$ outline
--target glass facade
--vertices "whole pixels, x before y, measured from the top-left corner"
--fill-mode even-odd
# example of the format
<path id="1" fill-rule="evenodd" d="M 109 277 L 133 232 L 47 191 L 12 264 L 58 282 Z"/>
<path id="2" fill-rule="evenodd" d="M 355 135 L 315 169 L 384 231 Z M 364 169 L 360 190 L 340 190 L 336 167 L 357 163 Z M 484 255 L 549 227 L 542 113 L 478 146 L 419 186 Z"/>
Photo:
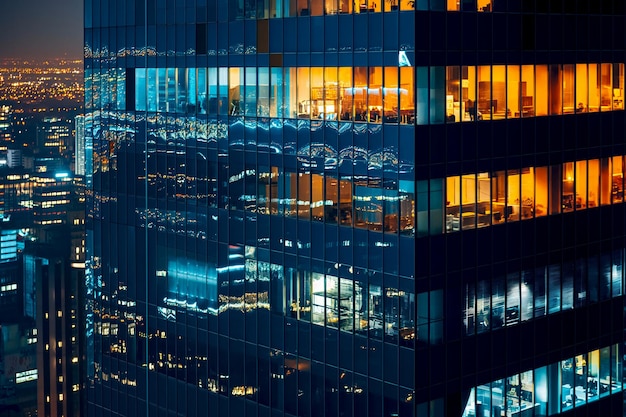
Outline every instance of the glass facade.
<path id="1" fill-rule="evenodd" d="M 472 389 L 468 402 L 463 413 L 463 417 L 479 415 L 499 415 L 508 417 L 525 413 L 532 415 L 555 415 L 586 404 L 621 391 L 623 362 L 620 352 L 620 345 L 612 345 L 541 367 L 478 386 Z"/>
<path id="2" fill-rule="evenodd" d="M 240 0 L 89 0 L 85 2 L 85 119 L 87 206 L 87 312 L 88 414 L 96 416 L 341 416 L 345 417 L 550 416 L 570 411 L 590 415 L 618 415 L 623 411 L 624 275 L 625 242 L 624 161 L 626 150 L 624 107 L 624 6 L 611 1 L 565 2 L 482 0 Z"/>

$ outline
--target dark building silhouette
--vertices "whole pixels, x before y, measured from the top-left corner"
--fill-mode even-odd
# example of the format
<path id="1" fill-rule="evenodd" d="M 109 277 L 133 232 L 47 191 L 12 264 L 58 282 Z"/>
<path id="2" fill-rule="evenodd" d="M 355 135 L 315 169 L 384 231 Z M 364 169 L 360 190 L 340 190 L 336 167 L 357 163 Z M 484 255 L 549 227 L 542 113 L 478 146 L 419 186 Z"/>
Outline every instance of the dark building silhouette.
<path id="1" fill-rule="evenodd" d="M 83 390 L 82 349 L 84 309 L 83 290 L 84 268 L 71 261 L 74 255 L 69 253 L 71 248 L 71 231 L 69 225 L 46 227 L 45 239 L 47 243 L 28 243 L 24 257 L 24 269 L 34 279 L 37 310 L 38 347 L 37 352 L 37 416 L 83 416 L 81 397 Z"/>
<path id="2" fill-rule="evenodd" d="M 128 1 L 124 3 L 86 1 L 85 60 L 85 136 L 93 141 L 87 169 L 87 346 L 89 415 L 109 416 L 466 416 L 620 415 L 623 411 L 624 305 L 624 62 L 624 3 L 611 1 L 445 0 L 158 1 Z"/>

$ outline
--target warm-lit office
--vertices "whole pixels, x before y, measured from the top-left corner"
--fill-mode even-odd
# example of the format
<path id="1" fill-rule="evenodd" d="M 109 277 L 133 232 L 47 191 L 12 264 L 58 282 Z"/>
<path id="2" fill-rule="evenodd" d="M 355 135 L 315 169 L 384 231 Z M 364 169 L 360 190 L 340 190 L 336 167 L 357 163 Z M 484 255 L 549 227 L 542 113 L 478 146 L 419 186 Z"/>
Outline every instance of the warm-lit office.
<path id="1" fill-rule="evenodd" d="M 495 0 L 272 0 L 250 5 L 243 0 L 239 0 L 237 12 L 239 18 L 276 18 L 296 16 L 316 16 L 342 14 L 354 14 L 422 10 L 451 11 L 467 11 L 492 12 Z"/>
<path id="2" fill-rule="evenodd" d="M 624 64 L 584 64 L 544 65 L 509 65 L 446 67 L 446 121 L 451 122 L 528 117 L 619 110 L 623 110 L 624 76 Z"/>
<path id="3" fill-rule="evenodd" d="M 398 124 L 434 124 L 478 121 L 623 110 L 624 82 L 624 63 L 579 63 L 575 64 L 529 65 L 441 66 L 427 67 L 396 66 L 348 67 L 297 67 L 159 68 L 135 69 L 135 109 L 139 111 L 257 117 Z"/>
<path id="4" fill-rule="evenodd" d="M 483 227 L 508 221 L 515 221 L 606 205 L 623 201 L 623 156 L 579 161 L 550 166 L 525 168 L 518 170 L 500 171 L 447 177 L 445 186 L 446 194 L 446 231 L 450 232 L 468 228 Z"/>

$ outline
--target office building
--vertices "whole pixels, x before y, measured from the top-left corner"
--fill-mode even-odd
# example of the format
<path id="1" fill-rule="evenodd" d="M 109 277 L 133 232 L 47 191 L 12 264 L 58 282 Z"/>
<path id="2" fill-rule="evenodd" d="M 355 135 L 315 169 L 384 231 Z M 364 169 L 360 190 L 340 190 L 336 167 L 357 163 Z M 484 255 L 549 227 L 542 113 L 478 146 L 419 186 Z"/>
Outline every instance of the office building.
<path id="1" fill-rule="evenodd" d="M 22 167 L 22 154 L 21 150 L 17 149 L 8 149 L 7 152 L 7 167 L 10 168 L 18 168 Z"/>
<path id="2" fill-rule="evenodd" d="M 5 215 L 12 215 L 18 213 L 32 212 L 32 190 L 31 173 L 18 169 L 14 170 L 5 168 L 0 171 L 0 211 Z"/>
<path id="3" fill-rule="evenodd" d="M 37 326 L 39 341 L 37 353 L 37 415 L 47 417 L 84 415 L 81 412 L 81 396 L 84 388 L 81 377 L 82 355 L 82 315 L 83 300 L 82 293 L 84 274 L 82 269 L 76 269 L 72 266 L 70 248 L 70 225 L 46 227 L 46 243 L 29 242 L 24 257 L 24 269 L 34 278 L 37 310 Z"/>
<path id="4" fill-rule="evenodd" d="M 342 416 L 486 416 L 619 415 L 623 410 L 624 306 L 624 159 L 626 152 L 624 105 L 624 3 L 605 0 L 562 1 L 504 0 L 404 0 L 192 1 L 184 2 L 127 1 L 122 11 L 109 2 L 86 1 L 85 134 L 93 139 L 92 168 L 87 174 L 87 246 L 89 402 L 89 415 Z"/>
<path id="5" fill-rule="evenodd" d="M 14 215 L 3 215 L 0 225 L 0 371 L 0 415 L 9 417 L 14 416 L 26 417 L 37 415 L 37 332 L 34 301 L 35 290 L 33 277 L 25 273 L 22 261 L 22 253 L 24 246 L 24 235 L 21 221 L 14 219 Z"/>
<path id="6" fill-rule="evenodd" d="M 18 240 L 22 238 L 19 234 L 16 223 L 9 216 L 2 218 L 0 225 L 0 318 L 0 324 L 12 324 L 21 322 L 25 315 L 23 307 L 24 298 L 23 293 L 24 284 L 22 281 L 22 269 L 19 257 Z"/>
<path id="7" fill-rule="evenodd" d="M 72 177 L 66 172 L 58 172 L 53 175 L 40 175 L 33 178 L 33 217 L 35 225 L 66 224 L 67 220 L 67 213 L 72 201 L 71 197 L 73 186 Z"/>
<path id="8" fill-rule="evenodd" d="M 32 417 L 37 416 L 37 340 L 37 331 L 33 318 L 25 317 L 17 322 L 0 324 L 0 331 L 1 336 L 0 345 L 0 366 L 3 371 L 0 375 L 0 383 L 2 387 L 0 394 L 0 415 L 8 417 Z"/>
<path id="9" fill-rule="evenodd" d="M 83 115 L 79 115 L 75 117 L 75 144 L 74 148 L 75 152 L 74 159 L 74 171 L 75 175 L 80 176 L 84 176 L 85 174 L 85 124 Z"/>
<path id="10" fill-rule="evenodd" d="M 40 155 L 56 157 L 67 156 L 68 149 L 71 145 L 72 133 L 72 124 L 70 121 L 56 117 L 45 117 L 38 125 L 36 131 L 36 144 L 35 149 Z"/>
<path id="11" fill-rule="evenodd" d="M 8 105 L 0 105 L 0 147 L 5 147 L 9 144 L 14 142 L 14 130 L 13 132 L 14 124 L 14 115 L 12 107 Z"/>

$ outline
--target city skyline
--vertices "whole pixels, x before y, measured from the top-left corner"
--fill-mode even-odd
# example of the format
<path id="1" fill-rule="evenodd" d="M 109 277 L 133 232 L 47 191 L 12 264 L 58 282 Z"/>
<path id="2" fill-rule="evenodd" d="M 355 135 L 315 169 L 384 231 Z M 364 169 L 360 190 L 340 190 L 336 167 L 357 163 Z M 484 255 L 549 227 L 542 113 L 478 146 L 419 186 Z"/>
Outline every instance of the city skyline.
<path id="1" fill-rule="evenodd" d="M 66 58 L 70 59 L 83 58 L 83 2 L 79 0 L 48 1 L 44 0 L 27 0 L 14 2 L 5 0 L 1 2 L 0 25 L 0 59 L 41 59 Z"/>

